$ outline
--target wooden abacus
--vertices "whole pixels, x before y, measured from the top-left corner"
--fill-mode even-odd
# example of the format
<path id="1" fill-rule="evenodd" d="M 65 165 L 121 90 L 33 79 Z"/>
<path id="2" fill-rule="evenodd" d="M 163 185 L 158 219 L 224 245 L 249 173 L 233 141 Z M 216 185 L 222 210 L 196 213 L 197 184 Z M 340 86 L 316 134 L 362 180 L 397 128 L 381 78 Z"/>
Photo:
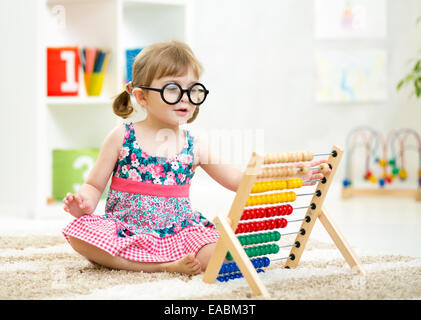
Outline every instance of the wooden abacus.
<path id="1" fill-rule="evenodd" d="M 309 207 L 301 207 L 307 209 L 300 228 L 292 245 L 289 255 L 282 259 L 286 259 L 285 268 L 295 268 L 299 262 L 315 222 L 318 218 L 349 265 L 351 269 L 364 274 L 364 270 L 359 259 L 355 254 L 331 218 L 323 207 L 325 197 L 341 158 L 343 151 L 335 145 L 329 154 L 321 154 L 315 155 L 311 152 L 283 152 L 261 155 L 253 153 L 241 180 L 240 184 L 227 217 L 215 216 L 214 223 L 220 236 L 203 278 L 205 283 L 213 283 L 217 280 L 224 281 L 244 276 L 251 288 L 254 294 L 269 297 L 269 293 L 257 274 L 270 264 L 270 258 L 261 256 L 267 254 L 274 254 L 279 251 L 279 247 L 275 242 L 279 240 L 281 235 L 278 231 L 274 231 L 252 234 L 252 232 L 284 228 L 289 221 L 284 218 L 269 219 L 272 217 L 289 215 L 294 210 L 290 204 L 274 206 L 276 204 L 295 201 L 297 196 L 306 195 L 313 195 Z M 303 175 L 314 169 L 320 169 L 324 177 L 318 181 L 315 192 L 311 194 L 303 194 L 299 195 L 292 191 L 274 193 L 275 190 L 287 190 L 299 188 L 303 186 L 302 178 L 297 178 L 296 175 Z M 311 161 L 314 156 L 329 155 L 327 161 L 316 168 L 309 168 L 304 162 Z M 281 165 L 289 162 L 301 162 L 294 165 Z M 265 242 L 272 242 L 271 244 L 257 245 Z M 236 261 L 224 263 L 224 259 Z M 242 222 L 252 218 L 253 222 Z M 270 179 L 288 177 L 288 179 Z M 250 260 L 253 256 L 258 258 Z M 255 208 L 262 205 L 268 206 Z"/>

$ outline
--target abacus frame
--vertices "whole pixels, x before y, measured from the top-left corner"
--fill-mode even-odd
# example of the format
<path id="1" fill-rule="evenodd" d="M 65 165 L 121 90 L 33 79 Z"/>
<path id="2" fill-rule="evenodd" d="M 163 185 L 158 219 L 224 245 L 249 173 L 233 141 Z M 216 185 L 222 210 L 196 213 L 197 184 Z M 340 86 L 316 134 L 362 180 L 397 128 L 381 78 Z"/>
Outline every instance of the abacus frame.
<path id="1" fill-rule="evenodd" d="M 255 295 L 259 296 L 270 297 L 269 292 L 261 280 L 239 241 L 234 233 L 240 220 L 253 186 L 259 174 L 261 173 L 264 162 L 264 156 L 254 152 L 242 177 L 241 181 L 227 217 L 216 216 L 213 221 L 220 235 L 214 251 L 210 259 L 203 278 L 204 283 L 215 283 L 228 249 L 237 265 Z M 333 147 L 327 162 L 331 169 L 330 175 L 318 182 L 316 189 L 321 191 L 321 194 L 315 194 L 311 201 L 312 206 L 308 208 L 294 243 L 299 242 L 300 246 L 293 246 L 284 267 L 287 268 L 295 268 L 299 262 L 316 220 L 319 219 L 348 264 L 349 264 L 352 270 L 365 275 L 365 272 L 359 259 L 331 217 L 323 207 L 323 203 L 343 153 L 343 150 L 337 146 Z"/>

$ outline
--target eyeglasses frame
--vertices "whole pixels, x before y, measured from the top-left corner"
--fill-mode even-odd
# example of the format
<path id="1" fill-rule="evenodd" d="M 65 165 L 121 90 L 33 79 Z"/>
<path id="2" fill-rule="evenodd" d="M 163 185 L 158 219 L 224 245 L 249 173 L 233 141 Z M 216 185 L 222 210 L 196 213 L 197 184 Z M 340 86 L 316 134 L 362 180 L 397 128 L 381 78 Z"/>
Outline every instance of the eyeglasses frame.
<path id="1" fill-rule="evenodd" d="M 170 105 L 174 105 L 178 103 L 182 98 L 185 92 L 186 94 L 187 92 L 187 96 L 190 102 L 195 105 L 201 105 L 205 101 L 207 96 L 209 92 L 203 84 L 198 82 L 193 84 L 186 89 L 182 89 L 181 85 L 176 82 L 167 82 L 161 89 L 157 88 L 155 88 L 139 85 L 141 86 L 135 86 L 138 88 L 160 92 L 161 97 L 164 102 Z M 172 103 L 168 102 L 164 97 L 164 92 L 165 88 L 170 85 L 175 85 L 179 88 L 181 93 L 177 101 Z M 198 103 L 193 102 L 190 96 L 190 92 L 192 88 L 197 85 L 199 85 L 203 87 L 205 94 L 204 98 L 202 102 Z"/>

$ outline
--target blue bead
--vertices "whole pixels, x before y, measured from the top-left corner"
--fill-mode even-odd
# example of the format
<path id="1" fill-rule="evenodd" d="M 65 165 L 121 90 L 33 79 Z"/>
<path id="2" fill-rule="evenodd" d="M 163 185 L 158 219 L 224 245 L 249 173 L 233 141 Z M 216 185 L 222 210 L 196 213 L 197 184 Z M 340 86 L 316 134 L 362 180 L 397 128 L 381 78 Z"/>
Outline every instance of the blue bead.
<path id="1" fill-rule="evenodd" d="M 260 273 L 264 273 L 264 270 L 262 269 L 257 269 L 257 272 Z"/>
<path id="2" fill-rule="evenodd" d="M 234 274 L 230 274 L 229 277 L 230 280 L 234 280 L 235 279 L 235 275 Z"/>
<path id="3" fill-rule="evenodd" d="M 226 275 L 224 276 L 223 277 L 225 282 L 228 282 L 229 281 L 229 277 L 230 276 Z"/>
<path id="4" fill-rule="evenodd" d="M 267 257 L 265 257 L 263 258 L 264 262 L 264 267 L 266 267 L 270 265 L 270 259 Z"/>
<path id="5" fill-rule="evenodd" d="M 242 277 L 242 274 L 240 273 L 236 273 L 235 276 L 236 279 L 238 279 Z"/>
<path id="6" fill-rule="evenodd" d="M 343 182 L 343 186 L 345 187 L 349 187 L 347 186 L 351 185 L 351 181 L 348 179 L 344 179 Z"/>
<path id="7" fill-rule="evenodd" d="M 218 278 L 217 276 L 217 280 L 220 282 L 224 282 L 224 277 L 223 276 L 219 276 Z"/>
<path id="8" fill-rule="evenodd" d="M 385 183 L 385 179 L 379 179 L 379 183 L 380 187 L 384 187 Z"/>

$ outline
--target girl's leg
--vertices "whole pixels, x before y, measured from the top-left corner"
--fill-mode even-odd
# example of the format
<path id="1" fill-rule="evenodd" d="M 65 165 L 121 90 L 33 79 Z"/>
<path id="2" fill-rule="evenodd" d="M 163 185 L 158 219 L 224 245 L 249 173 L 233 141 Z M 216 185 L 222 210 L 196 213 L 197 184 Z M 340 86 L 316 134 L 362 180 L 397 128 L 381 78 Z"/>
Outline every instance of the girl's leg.
<path id="1" fill-rule="evenodd" d="M 203 271 L 205 271 L 207 267 L 209 261 L 215 248 L 216 244 L 217 243 L 211 243 L 204 246 L 200 249 L 196 255 L 196 259 L 200 262 L 202 272 Z"/>
<path id="2" fill-rule="evenodd" d="M 154 272 L 175 272 L 189 274 L 199 274 L 201 271 L 201 266 L 199 260 L 195 258 L 193 254 L 187 255 L 180 260 L 162 263 L 147 263 L 128 260 L 117 256 L 113 256 L 106 252 L 82 240 L 69 236 L 70 243 L 74 250 L 89 260 L 106 267 L 114 269 L 133 271 Z"/>

